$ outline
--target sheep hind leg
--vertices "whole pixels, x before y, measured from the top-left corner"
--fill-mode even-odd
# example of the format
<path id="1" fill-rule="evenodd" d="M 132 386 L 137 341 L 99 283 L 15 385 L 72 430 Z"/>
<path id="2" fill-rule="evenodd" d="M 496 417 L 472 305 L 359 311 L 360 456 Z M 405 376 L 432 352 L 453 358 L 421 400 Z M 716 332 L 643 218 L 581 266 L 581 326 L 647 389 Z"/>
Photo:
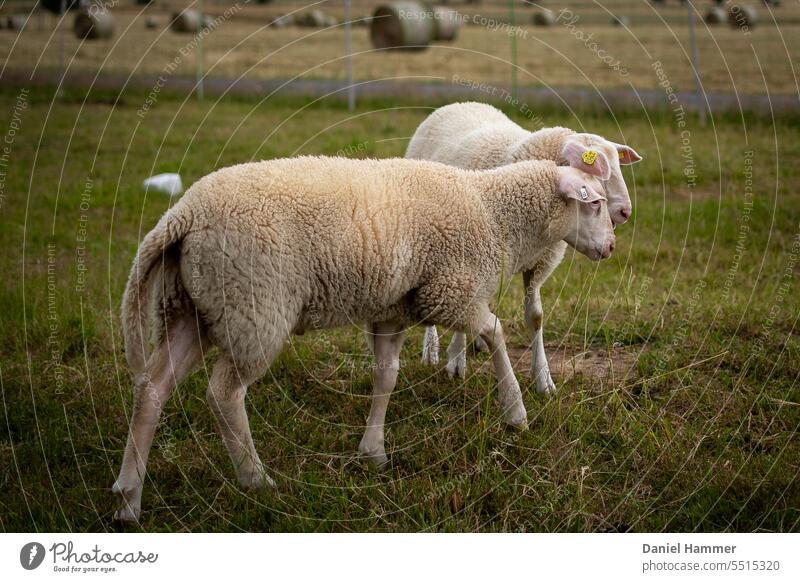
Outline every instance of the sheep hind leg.
<path id="1" fill-rule="evenodd" d="M 359 445 L 359 453 L 374 465 L 380 468 L 388 464 L 388 458 L 385 453 L 384 436 L 385 417 L 390 397 L 395 387 L 400 365 L 400 353 L 404 340 L 404 331 L 401 326 L 387 323 L 373 325 L 372 334 L 374 338 L 374 348 L 375 361 L 373 375 L 373 397 L 366 429 Z"/>
<path id="2" fill-rule="evenodd" d="M 465 332 L 455 331 L 447 350 L 448 358 L 448 362 L 446 366 L 447 373 L 450 378 L 457 377 L 464 379 L 466 376 L 467 361 L 466 356 L 466 336 Z"/>
<path id="3" fill-rule="evenodd" d="M 119 500 L 119 507 L 114 516 L 115 520 L 123 522 L 136 522 L 140 516 L 142 491 L 148 457 L 161 412 L 174 386 L 181 382 L 203 359 L 204 336 L 198 329 L 196 320 L 190 316 L 185 316 L 170 324 L 164 341 L 149 358 L 144 371 L 136 380 L 134 391 L 134 405 L 127 442 L 119 475 L 111 490 Z"/>
<path id="4" fill-rule="evenodd" d="M 265 473 L 263 465 L 255 449 L 245 407 L 245 400 L 248 382 L 243 381 L 233 360 L 226 354 L 222 354 L 214 366 L 207 393 L 207 401 L 215 416 L 227 451 L 234 466 L 239 484 L 246 490 L 258 490 L 267 485 L 272 487 L 276 483 Z"/>
<path id="5" fill-rule="evenodd" d="M 523 429 L 527 427 L 527 413 L 523 403 L 521 391 L 510 362 L 499 319 L 493 313 L 487 313 L 477 326 L 478 334 L 486 343 L 491 351 L 494 369 L 498 384 L 498 400 L 502 408 L 505 422 L 510 425 Z"/>
<path id="6" fill-rule="evenodd" d="M 423 364 L 432 365 L 438 365 L 439 361 L 439 338 L 437 330 L 435 326 L 426 326 L 423 342 L 423 350 L 421 360 Z"/>

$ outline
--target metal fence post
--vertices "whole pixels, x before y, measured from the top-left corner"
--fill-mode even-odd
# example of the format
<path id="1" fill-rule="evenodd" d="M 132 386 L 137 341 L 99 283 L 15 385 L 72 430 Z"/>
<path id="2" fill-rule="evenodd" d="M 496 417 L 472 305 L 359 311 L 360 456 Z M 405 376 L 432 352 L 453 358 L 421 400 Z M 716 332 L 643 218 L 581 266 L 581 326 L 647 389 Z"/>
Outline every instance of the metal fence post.
<path id="1" fill-rule="evenodd" d="M 690 42 L 691 58 L 695 81 L 696 104 L 698 109 L 699 118 L 701 125 L 705 125 L 706 121 L 706 109 L 703 101 L 702 90 L 702 83 L 700 77 L 698 62 L 695 28 L 694 8 L 691 0 L 686 1 Z"/>
<path id="2" fill-rule="evenodd" d="M 202 101 L 204 97 L 203 62 L 203 49 L 202 45 L 204 32 L 205 30 L 204 23 L 203 0 L 198 0 L 198 8 L 200 23 L 200 30 L 197 36 L 196 57 L 196 92 L 198 100 Z"/>
<path id="3" fill-rule="evenodd" d="M 348 102 L 348 111 L 354 111 L 355 107 L 355 87 L 353 83 L 352 41 L 351 5 L 351 0 L 345 0 L 344 5 L 345 31 L 345 48 L 347 56 L 346 64 L 347 68 Z"/>
<path id="4" fill-rule="evenodd" d="M 515 4 L 516 0 L 509 0 L 510 19 L 510 23 L 512 34 L 510 34 L 511 48 L 511 61 L 512 65 L 511 74 L 511 93 L 512 101 L 516 104 L 517 96 L 517 53 L 516 30 L 516 23 Z"/>
<path id="5" fill-rule="evenodd" d="M 59 40 L 59 80 L 56 97 L 60 97 L 63 93 L 63 85 L 65 78 L 65 29 L 67 6 L 66 0 L 61 0 L 60 5 Z M 41 6 L 39 9 L 42 10 Z"/>

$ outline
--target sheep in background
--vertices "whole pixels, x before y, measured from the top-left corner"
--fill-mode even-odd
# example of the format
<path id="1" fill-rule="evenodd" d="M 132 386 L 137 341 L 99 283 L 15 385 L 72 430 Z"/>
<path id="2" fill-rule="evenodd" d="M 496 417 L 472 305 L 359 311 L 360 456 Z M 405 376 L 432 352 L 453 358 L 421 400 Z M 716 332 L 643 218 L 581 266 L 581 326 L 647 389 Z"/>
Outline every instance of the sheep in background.
<path id="1" fill-rule="evenodd" d="M 366 321 L 374 346 L 374 396 L 359 452 L 377 465 L 385 465 L 384 428 L 386 408 L 397 379 L 404 329 L 417 323 L 438 324 L 478 334 L 490 346 L 505 422 L 524 428 L 528 418 L 505 346 L 502 327 L 488 306 L 503 277 L 528 264 L 539 248 L 563 240 L 596 261 L 611 255 L 615 238 L 599 181 L 577 170 L 547 162 L 524 162 L 482 172 L 466 171 L 442 164 L 401 159 L 373 160 L 304 157 L 244 164 L 217 171 L 196 182 L 141 242 L 123 298 L 122 317 L 126 356 L 135 378 L 133 415 L 120 473 L 112 489 L 122 503 L 114 518 L 124 521 L 138 520 L 147 459 L 161 410 L 172 388 L 202 363 L 203 353 L 212 345 L 220 349 L 206 393 L 241 486 L 254 489 L 272 484 L 254 447 L 244 403 L 247 387 L 265 374 L 291 334 Z M 148 356 L 147 328 L 152 327 L 155 350 Z"/>
<path id="2" fill-rule="evenodd" d="M 623 224 L 631 215 L 631 204 L 620 166 L 637 162 L 642 159 L 632 148 L 611 142 L 597 135 L 575 132 L 567 128 L 555 127 L 532 132 L 525 130 L 492 105 L 473 102 L 446 105 L 432 112 L 417 129 L 407 148 L 406 158 L 439 162 L 466 169 L 489 169 L 525 160 L 549 160 L 595 174 L 603 180 L 610 214 L 614 224 Z M 549 393 L 555 390 L 544 347 L 542 325 L 543 321 L 540 288 L 564 258 L 566 243 L 558 241 L 552 245 L 539 249 L 540 259 L 522 271 L 525 290 L 525 321 L 532 335 L 531 373 L 538 393 Z M 462 332 L 456 332 L 447 351 L 448 355 L 447 371 L 450 376 L 466 377 L 466 337 Z M 438 364 L 439 339 L 436 327 L 426 327 L 423 343 L 423 363 Z M 476 338 L 477 347 L 483 348 L 480 338 Z"/>

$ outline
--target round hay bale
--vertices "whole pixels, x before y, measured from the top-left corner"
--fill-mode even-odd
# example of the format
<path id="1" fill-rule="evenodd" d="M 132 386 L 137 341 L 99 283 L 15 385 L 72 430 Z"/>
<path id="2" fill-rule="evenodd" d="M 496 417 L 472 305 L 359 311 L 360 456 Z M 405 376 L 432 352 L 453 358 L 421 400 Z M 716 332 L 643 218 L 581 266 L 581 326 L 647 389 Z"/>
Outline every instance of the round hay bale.
<path id="1" fill-rule="evenodd" d="M 456 39 L 461 25 L 461 20 L 457 12 L 454 10 L 438 6 L 433 8 L 435 23 L 435 30 L 433 40 L 442 41 L 452 41 Z"/>
<path id="2" fill-rule="evenodd" d="M 170 27 L 174 32 L 183 33 L 196 33 L 201 30 L 203 23 L 200 13 L 194 10 L 185 10 L 182 12 L 173 14 Z"/>
<path id="3" fill-rule="evenodd" d="M 547 9 L 542 9 L 534 14 L 532 20 L 533 24 L 539 26 L 551 26 L 554 24 L 556 19 L 554 14 L 551 10 Z"/>
<path id="4" fill-rule="evenodd" d="M 26 24 L 27 19 L 25 15 L 9 15 L 6 22 L 8 30 L 22 31 Z"/>
<path id="5" fill-rule="evenodd" d="M 612 20 L 612 25 L 621 27 L 625 27 L 629 26 L 630 22 L 629 18 L 623 14 L 619 16 L 615 16 Z"/>
<path id="6" fill-rule="evenodd" d="M 286 14 L 276 18 L 271 22 L 269 26 L 276 28 L 285 28 L 292 25 L 294 22 L 294 18 L 292 14 Z"/>
<path id="7" fill-rule="evenodd" d="M 76 14 L 73 25 L 73 30 L 77 38 L 93 40 L 100 39 L 107 39 L 113 37 L 114 23 L 113 18 L 110 11 L 102 9 L 90 9 L 86 10 L 82 10 Z"/>
<path id="8" fill-rule="evenodd" d="M 296 24 L 304 27 L 319 28 L 329 26 L 330 19 L 332 18 L 320 10 L 316 9 L 300 15 L 296 20 Z M 335 17 L 334 19 L 334 26 L 335 24 Z"/>
<path id="9" fill-rule="evenodd" d="M 731 26 L 736 28 L 747 29 L 752 29 L 755 25 L 757 21 L 757 14 L 755 10 L 752 6 L 743 6 L 736 4 L 729 7 L 728 19 Z"/>
<path id="10" fill-rule="evenodd" d="M 159 24 L 159 22 L 157 18 L 153 16 L 148 16 L 145 20 L 145 27 L 149 29 L 154 29 L 158 28 Z"/>
<path id="11" fill-rule="evenodd" d="M 710 25 L 721 24 L 725 22 L 727 17 L 724 9 L 717 6 L 714 6 L 709 9 L 704 18 L 705 22 Z"/>
<path id="12" fill-rule="evenodd" d="M 424 50 L 435 36 L 436 25 L 433 11 L 423 3 L 411 1 L 398 1 L 377 7 L 371 21 L 370 35 L 373 46 L 379 49 L 393 48 L 409 50 Z"/>

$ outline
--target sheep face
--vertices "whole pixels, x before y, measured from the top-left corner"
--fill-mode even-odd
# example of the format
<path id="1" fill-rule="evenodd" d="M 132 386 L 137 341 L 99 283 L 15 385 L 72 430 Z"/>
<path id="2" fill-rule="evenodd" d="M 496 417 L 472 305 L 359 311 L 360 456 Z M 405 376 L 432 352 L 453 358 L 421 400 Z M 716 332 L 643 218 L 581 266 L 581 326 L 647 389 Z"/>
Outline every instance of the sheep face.
<path id="1" fill-rule="evenodd" d="M 562 157 L 570 166 L 591 174 L 603 180 L 605 194 L 607 198 L 610 216 L 615 225 L 623 224 L 630 218 L 632 211 L 631 201 L 626 184 L 622 175 L 621 166 L 635 163 L 643 159 L 632 148 L 606 140 L 600 136 L 592 134 L 575 134 L 565 142 L 562 152 Z"/>
<path id="2" fill-rule="evenodd" d="M 603 195 L 602 183 L 598 179 L 579 170 L 569 167 L 559 167 L 559 191 L 570 207 L 572 221 L 564 240 L 580 252 L 593 260 L 601 260 L 610 256 L 615 247 L 614 225 L 609 214 L 607 201 Z"/>

